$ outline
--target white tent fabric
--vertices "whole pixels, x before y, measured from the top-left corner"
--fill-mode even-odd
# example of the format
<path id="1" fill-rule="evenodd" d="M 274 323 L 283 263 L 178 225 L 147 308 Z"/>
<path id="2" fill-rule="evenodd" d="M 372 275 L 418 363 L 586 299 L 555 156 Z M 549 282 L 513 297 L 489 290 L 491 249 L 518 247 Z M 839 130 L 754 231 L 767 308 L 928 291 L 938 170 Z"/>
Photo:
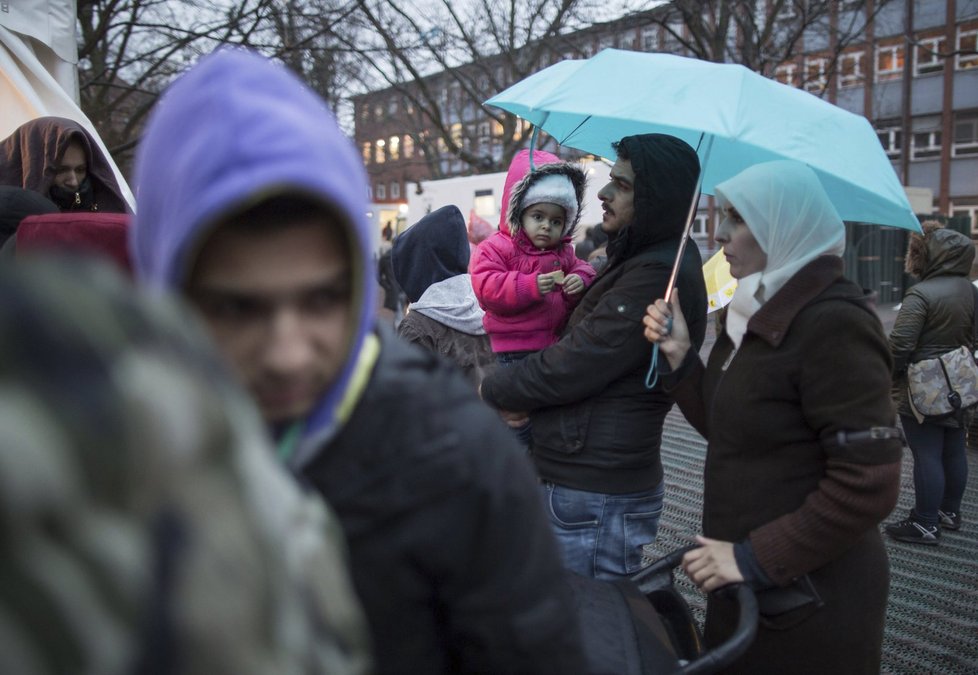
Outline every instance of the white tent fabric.
<path id="1" fill-rule="evenodd" d="M 135 211 L 135 200 L 128 184 L 109 154 L 97 131 L 77 104 L 77 48 L 75 42 L 75 21 L 76 3 L 72 0 L 58 2 L 53 0 L 26 0 L 16 3 L 3 3 L 0 13 L 0 138 L 5 138 L 24 123 L 40 116 L 57 116 L 75 120 L 89 131 L 109 161 L 123 194 L 131 208 Z"/>

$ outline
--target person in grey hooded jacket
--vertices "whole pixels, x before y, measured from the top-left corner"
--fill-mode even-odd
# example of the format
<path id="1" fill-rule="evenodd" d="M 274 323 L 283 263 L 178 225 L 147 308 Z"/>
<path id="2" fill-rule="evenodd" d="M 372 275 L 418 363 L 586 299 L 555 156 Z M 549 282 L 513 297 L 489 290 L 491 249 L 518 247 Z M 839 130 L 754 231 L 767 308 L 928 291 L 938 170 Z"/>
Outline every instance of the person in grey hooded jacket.
<path id="1" fill-rule="evenodd" d="M 301 482 L 317 491 L 336 511 L 349 545 L 351 576 L 367 617 L 378 673 L 571 673 L 580 669 L 577 623 L 530 465 L 504 425 L 480 402 L 464 377 L 437 357 L 397 339 L 387 326 L 377 326 L 373 234 L 366 216 L 367 177 L 359 154 L 322 100 L 283 67 L 245 50 L 223 49 L 205 58 L 170 87 L 153 113 L 136 157 L 140 204 L 130 242 L 138 278 L 153 288 L 181 292 L 196 304 L 224 356 L 251 393 L 278 442 L 278 455 Z"/>
<path id="2" fill-rule="evenodd" d="M 419 345 L 452 361 L 478 387 L 486 368 L 495 361 L 483 323 L 484 312 L 477 302 L 467 270 L 470 252 L 466 227 L 462 214 L 455 205 L 447 205 L 428 214 L 393 240 L 392 261 L 396 281 L 407 294 L 411 303 L 407 314 L 397 327 L 398 335 L 409 342 Z"/>

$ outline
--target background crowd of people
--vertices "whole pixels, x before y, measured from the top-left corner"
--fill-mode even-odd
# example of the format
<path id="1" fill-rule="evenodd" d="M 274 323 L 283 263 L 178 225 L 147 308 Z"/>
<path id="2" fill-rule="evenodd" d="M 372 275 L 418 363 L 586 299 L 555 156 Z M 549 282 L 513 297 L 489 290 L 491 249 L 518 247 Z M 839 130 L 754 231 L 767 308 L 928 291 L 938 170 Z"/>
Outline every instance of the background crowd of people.
<path id="1" fill-rule="evenodd" d="M 138 205 L 133 214 L 96 143 L 78 123 L 56 117 L 33 120 L 0 143 L 0 214 L 5 242 L 0 275 L 0 336 L 9 364 L 2 377 L 0 628 L 12 639 L 0 655 L 0 671 L 22 673 L 167 669 L 189 672 L 584 673 L 580 624 L 567 574 L 621 581 L 639 570 L 667 499 L 660 451 L 663 422 L 674 402 L 707 443 L 702 534 L 682 560 L 687 576 L 706 592 L 737 582 L 753 588 L 762 608 L 758 636 L 731 672 L 879 672 L 889 575 L 880 525 L 897 503 L 904 433 L 914 458 L 915 509 L 884 531 L 899 541 L 932 544 L 962 523 L 967 411 L 938 422 L 916 420 L 902 396 L 906 364 L 973 342 L 977 297 L 967 277 L 976 253 L 971 239 L 929 223 L 912 238 L 906 266 L 921 282 L 910 289 L 889 339 L 863 290 L 843 276 L 844 225 L 813 171 L 793 160 L 759 164 L 715 187 L 724 218 L 716 233 L 738 285 L 705 364 L 698 355 L 708 330 L 706 292 L 699 250 L 689 245 L 676 263 L 701 165 L 693 147 L 670 135 L 646 134 L 620 138 L 609 182 L 598 193 L 604 217 L 574 249 L 586 175 L 552 153 L 522 151 L 509 166 L 498 230 L 474 236 L 457 207 L 446 203 L 379 247 L 365 215 L 367 180 L 360 156 L 323 102 L 286 69 L 248 51 L 224 49 L 205 57 L 166 90 L 140 142 L 135 171 Z M 737 618 L 729 602 L 711 594 L 705 628 L 708 646 L 728 638 Z M 65 249 L 100 252 L 115 268 L 65 257 Z M 664 357 L 657 384 L 647 381 L 653 343 Z M 57 258 L 29 255 L 42 248 L 62 249 Z M 675 262 L 677 291 L 665 297 Z M 396 321 L 377 321 L 382 305 Z"/>

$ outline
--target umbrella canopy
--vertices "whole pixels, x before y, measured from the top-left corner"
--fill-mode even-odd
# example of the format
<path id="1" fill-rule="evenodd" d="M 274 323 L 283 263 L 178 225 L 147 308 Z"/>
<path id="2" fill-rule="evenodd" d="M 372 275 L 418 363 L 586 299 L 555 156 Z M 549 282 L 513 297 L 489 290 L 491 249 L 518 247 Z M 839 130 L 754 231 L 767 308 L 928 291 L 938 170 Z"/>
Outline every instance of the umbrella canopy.
<path id="1" fill-rule="evenodd" d="M 788 158 L 807 163 L 817 174 L 843 220 L 893 226 L 920 232 L 918 220 L 869 120 L 795 88 L 784 85 L 736 64 L 719 64 L 674 55 L 606 49 L 587 60 L 564 60 L 521 81 L 485 102 L 525 119 L 555 138 L 560 144 L 605 157 L 615 156 L 611 144 L 628 135 L 657 132 L 677 136 L 697 148 L 704 136 L 713 137 L 708 157 L 703 157 L 702 191 L 711 194 L 714 186 L 757 163 Z"/>

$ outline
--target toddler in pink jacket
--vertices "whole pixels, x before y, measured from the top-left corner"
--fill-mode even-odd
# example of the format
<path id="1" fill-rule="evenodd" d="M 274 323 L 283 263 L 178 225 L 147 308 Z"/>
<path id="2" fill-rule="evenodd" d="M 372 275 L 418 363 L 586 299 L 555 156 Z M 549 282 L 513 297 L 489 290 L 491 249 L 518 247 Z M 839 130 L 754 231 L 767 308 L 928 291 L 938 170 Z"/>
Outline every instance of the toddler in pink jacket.
<path id="1" fill-rule="evenodd" d="M 479 244 L 469 266 L 475 294 L 485 312 L 484 326 L 490 337 L 493 351 L 504 361 L 521 357 L 555 343 L 571 311 L 597 273 L 590 265 L 576 257 L 572 243 L 572 235 L 579 218 L 586 179 L 582 169 L 545 152 L 534 152 L 535 170 L 529 171 L 529 151 L 523 150 L 515 157 L 510 166 L 504 191 L 505 207 L 499 230 Z"/>
<path id="2" fill-rule="evenodd" d="M 522 150 L 511 162 L 503 192 L 503 210 L 498 231 L 479 244 L 470 262 L 470 274 L 475 295 L 485 312 L 483 323 L 499 363 L 508 364 L 556 343 L 570 313 L 596 275 L 593 267 L 575 255 L 571 237 L 579 219 L 586 180 L 582 169 L 542 150 L 534 153 L 535 170 L 530 171 L 529 150 Z M 528 425 L 516 431 L 519 439 L 529 446 L 531 432 Z"/>

